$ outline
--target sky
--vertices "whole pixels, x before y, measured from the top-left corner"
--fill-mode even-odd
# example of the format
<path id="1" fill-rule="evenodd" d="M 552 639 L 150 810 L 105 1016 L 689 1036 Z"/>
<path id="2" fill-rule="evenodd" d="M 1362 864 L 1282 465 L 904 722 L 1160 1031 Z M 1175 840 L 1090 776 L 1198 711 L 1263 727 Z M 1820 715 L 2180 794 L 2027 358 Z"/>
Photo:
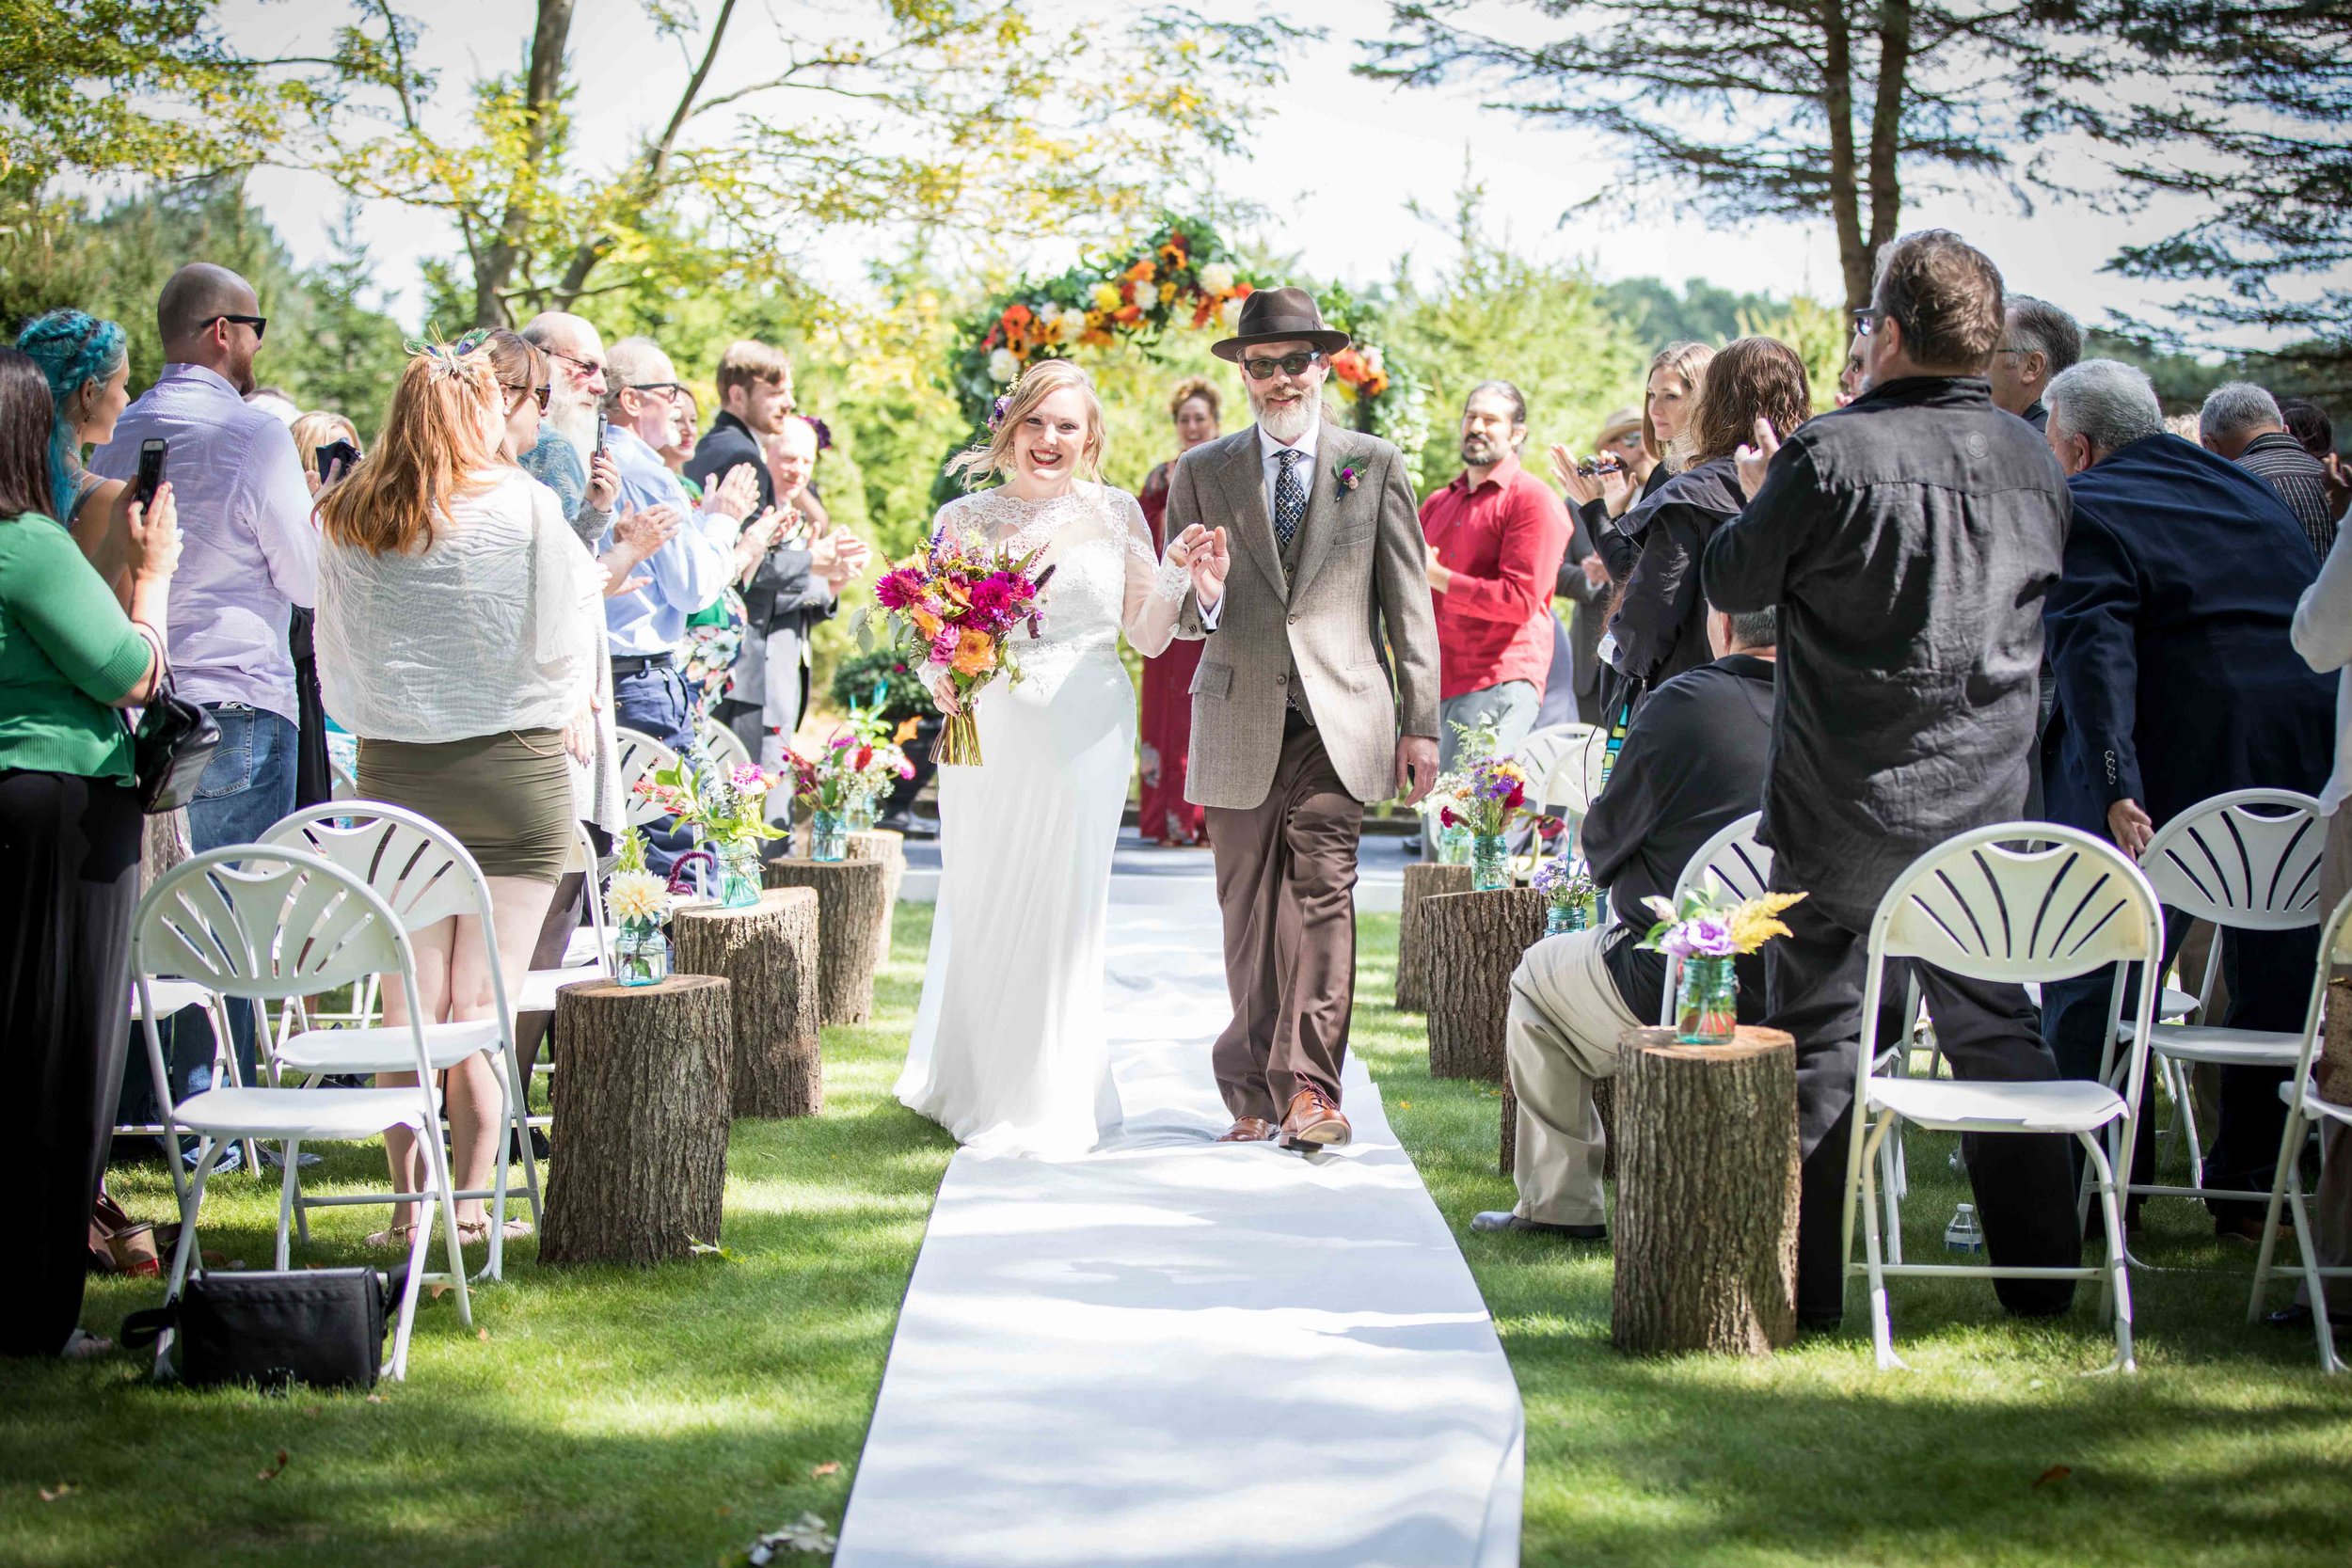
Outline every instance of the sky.
<path id="1" fill-rule="evenodd" d="M 1672 195 L 1572 213 L 1619 178 L 1607 142 L 1589 131 L 1532 128 L 1509 114 L 1482 109 L 1467 88 L 1398 88 L 1350 74 L 1388 14 L 1380 0 L 1276 0 L 1287 20 L 1328 31 L 1294 58 L 1291 78 L 1251 136 L 1251 156 L 1229 165 L 1219 183 L 1275 214 L 1261 236 L 1319 275 L 1360 286 L 1385 278 L 1401 254 L 1424 277 L 1452 255 L 1452 238 L 1410 209 L 1449 215 L 1466 166 L 1488 186 L 1486 227 L 1525 254 L 1585 262 L 1603 281 L 1649 274 L 1677 283 L 1695 277 L 1730 289 L 1839 298 L 1836 241 L 1826 226 L 1764 220 L 1746 227 L 1701 224 Z M 2012 290 L 2049 297 L 2095 325 L 2113 309 L 2148 315 L 2170 294 L 2100 270 L 2119 245 L 2169 230 L 2161 212 L 2130 220 L 2055 204 L 2026 215 L 2007 192 L 1990 186 L 1948 195 L 1923 195 L 1905 208 L 1904 227 L 1950 226 L 1994 255 Z M 571 48 L 582 103 L 612 105 L 581 130 L 583 153 L 617 164 L 648 124 L 664 116 L 686 71 L 677 46 L 654 37 L 637 0 L 580 0 Z M 455 115 L 470 76 L 518 63 L 533 13 L 528 0 L 418 0 L 408 8 L 424 24 L 421 62 L 443 72 L 437 114 Z M 419 309 L 418 261 L 454 251 L 455 239 L 430 215 L 381 202 L 362 212 L 360 227 L 396 315 L 411 324 Z M 250 191 L 302 262 L 322 259 L 342 198 L 323 178 L 279 168 L 257 172 Z M 223 15 L 233 42 L 286 55 L 342 19 L 341 8 L 271 0 L 233 0 Z M 791 0 L 747 0 L 711 90 L 775 47 L 764 16 L 843 9 Z M 1248 14 L 1250 0 L 1200 0 L 1212 13 Z M 1136 8 L 1139 0 L 1093 0 L 1094 13 Z M 1059 270 L 1069 255 L 1038 255 L 1039 271 Z"/>

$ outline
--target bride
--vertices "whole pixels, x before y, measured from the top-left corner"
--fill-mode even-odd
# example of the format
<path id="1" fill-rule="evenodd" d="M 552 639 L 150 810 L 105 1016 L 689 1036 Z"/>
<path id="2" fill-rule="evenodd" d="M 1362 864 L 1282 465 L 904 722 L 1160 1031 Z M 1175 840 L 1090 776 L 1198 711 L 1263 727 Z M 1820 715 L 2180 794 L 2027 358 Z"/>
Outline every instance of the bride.
<path id="1" fill-rule="evenodd" d="M 1054 568 L 1041 594 L 1041 635 L 1018 643 L 1021 683 L 993 682 L 974 696 L 983 764 L 940 769 L 941 877 L 924 987 L 898 1098 L 949 1129 L 965 1147 L 991 1154 L 1057 1156 L 1087 1152 L 1120 1123 L 1121 1110 L 1109 1068 L 1103 1001 L 1109 874 L 1137 743 L 1135 689 L 1116 648 L 1120 632 L 1147 657 L 1168 646 L 1188 579 L 1187 561 L 1206 533 L 1190 528 L 1156 562 L 1137 500 L 1099 481 L 1104 438 L 1101 407 L 1087 373 L 1064 360 L 1041 360 L 1001 398 L 989 442 L 954 461 L 969 486 L 994 478 L 1002 483 L 958 498 L 940 510 L 932 537 L 951 534 L 1023 554 L 1041 548 L 1035 569 Z M 958 712 L 957 696 L 943 668 L 924 672 L 943 713 Z"/>

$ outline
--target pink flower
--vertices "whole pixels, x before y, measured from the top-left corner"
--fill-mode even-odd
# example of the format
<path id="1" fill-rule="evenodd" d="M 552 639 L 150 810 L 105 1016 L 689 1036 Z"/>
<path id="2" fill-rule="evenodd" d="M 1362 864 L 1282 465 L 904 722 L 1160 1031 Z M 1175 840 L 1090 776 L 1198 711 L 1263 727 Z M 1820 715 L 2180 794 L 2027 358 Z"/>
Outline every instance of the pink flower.
<path id="1" fill-rule="evenodd" d="M 942 666 L 950 665 L 955 657 L 959 641 L 958 634 L 951 628 L 944 628 L 940 634 L 932 640 L 930 650 L 930 659 L 931 663 Z"/>
<path id="2" fill-rule="evenodd" d="M 730 774 L 730 783 L 739 790 L 765 790 L 771 781 L 758 767 L 748 764 L 735 766 Z"/>
<path id="3" fill-rule="evenodd" d="M 884 609 L 897 610 L 904 608 L 919 595 L 922 584 L 922 575 L 912 567 L 903 567 L 886 574 L 876 582 L 875 591 L 877 600 Z"/>

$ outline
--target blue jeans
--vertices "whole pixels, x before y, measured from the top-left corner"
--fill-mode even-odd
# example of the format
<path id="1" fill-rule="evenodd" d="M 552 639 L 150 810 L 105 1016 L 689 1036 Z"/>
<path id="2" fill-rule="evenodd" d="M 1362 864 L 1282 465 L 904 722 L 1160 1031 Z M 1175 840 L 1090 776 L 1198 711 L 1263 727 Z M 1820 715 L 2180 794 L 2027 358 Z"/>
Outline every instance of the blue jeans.
<path id="1" fill-rule="evenodd" d="M 614 675 L 613 688 L 618 725 L 653 736 L 684 755 L 694 744 L 692 709 L 682 675 L 673 665 Z M 675 827 L 658 827 L 643 831 L 647 848 L 646 863 L 652 872 L 667 877 L 680 856 L 692 847 L 690 833 Z"/>
<path id="2" fill-rule="evenodd" d="M 292 720 L 241 704 L 205 705 L 220 730 L 221 740 L 199 784 L 198 795 L 188 807 L 191 847 L 198 855 L 226 846 L 254 842 L 294 808 L 298 732 Z M 203 1012 L 190 1008 L 161 1026 L 167 1064 L 178 1100 L 212 1087 L 213 1037 Z M 135 1038 L 127 1058 L 118 1120 L 128 1123 L 154 1122 L 159 1117 L 141 1039 Z M 234 1052 L 246 1084 L 255 1084 L 254 1022 L 249 1002 L 228 1003 Z"/>

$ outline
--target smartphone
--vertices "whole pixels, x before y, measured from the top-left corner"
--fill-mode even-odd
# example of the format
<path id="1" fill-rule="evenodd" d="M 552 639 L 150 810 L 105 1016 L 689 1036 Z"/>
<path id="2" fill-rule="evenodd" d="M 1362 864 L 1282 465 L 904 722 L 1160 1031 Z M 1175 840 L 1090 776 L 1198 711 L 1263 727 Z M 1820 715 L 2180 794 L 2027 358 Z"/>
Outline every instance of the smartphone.
<path id="1" fill-rule="evenodd" d="M 320 446 L 313 458 L 322 482 L 335 479 L 338 465 L 346 475 L 358 461 L 361 454 L 358 447 L 347 439 L 339 439 Z"/>
<path id="2" fill-rule="evenodd" d="M 608 428 L 603 422 L 599 421 L 596 439 L 593 452 L 593 456 L 604 456 L 607 451 L 607 436 Z"/>
<path id="3" fill-rule="evenodd" d="M 151 501 L 165 479 L 168 442 L 160 436 L 143 440 L 133 492 L 133 500 L 142 506 Z"/>

